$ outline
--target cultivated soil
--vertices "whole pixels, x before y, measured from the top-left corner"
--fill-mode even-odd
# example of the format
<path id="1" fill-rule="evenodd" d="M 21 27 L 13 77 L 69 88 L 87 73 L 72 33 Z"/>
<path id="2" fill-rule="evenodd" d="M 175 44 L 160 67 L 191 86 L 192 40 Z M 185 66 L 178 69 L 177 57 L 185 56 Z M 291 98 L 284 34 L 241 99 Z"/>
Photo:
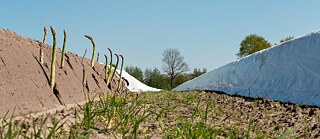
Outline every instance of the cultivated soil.
<path id="1" fill-rule="evenodd" d="M 107 96 L 101 96 L 100 101 L 90 102 L 82 105 L 66 107 L 62 109 L 58 109 L 52 113 L 40 113 L 16 118 L 19 122 L 14 123 L 19 126 L 23 123 L 22 131 L 29 133 L 36 132 L 32 129 L 42 129 L 38 127 L 46 127 L 41 130 L 49 132 L 54 125 L 54 121 L 58 122 L 57 130 L 54 134 L 54 137 L 61 138 L 132 138 L 136 137 L 141 138 L 246 138 L 320 138 L 320 109 L 318 108 L 277 102 L 266 99 L 259 99 L 245 98 L 237 96 L 231 96 L 223 93 L 209 92 L 148 92 L 139 94 L 130 93 L 125 97 L 117 95 L 114 100 L 112 93 Z"/>
<path id="2" fill-rule="evenodd" d="M 8 30 L 0 29 L 0 118 L 0 133 L 0 138 L 47 138 L 51 137 L 60 138 L 278 138 L 320 138 L 320 108 L 277 102 L 266 99 L 255 99 L 228 95 L 223 93 L 209 92 L 162 92 L 130 93 L 126 92 L 120 93 L 113 93 L 117 84 L 115 77 L 109 88 L 104 81 L 104 66 L 95 62 L 95 68 L 91 68 L 89 59 L 84 59 L 70 52 L 66 53 L 65 67 L 60 69 L 61 50 L 57 50 L 56 73 L 56 89 L 52 92 L 49 85 L 51 50 L 50 46 L 18 35 Z M 40 46 L 44 47 L 44 64 L 39 63 L 39 56 Z M 87 84 L 83 86 L 83 69 L 85 69 Z M 85 94 L 92 99 L 86 98 Z"/>
<path id="3" fill-rule="evenodd" d="M 14 115 L 23 115 L 48 110 L 69 104 L 73 104 L 85 101 L 83 90 L 84 90 L 82 82 L 83 78 L 83 69 L 85 69 L 85 73 L 87 84 L 85 89 L 92 93 L 108 92 L 115 87 L 116 76 L 113 80 L 110 87 L 108 88 L 104 80 L 104 66 L 96 62 L 94 68 L 91 68 L 89 59 L 80 57 L 75 54 L 68 52 L 65 53 L 65 65 L 61 70 L 60 66 L 61 50 L 57 48 L 56 65 L 56 70 L 55 77 L 56 87 L 54 92 L 51 91 L 49 83 L 51 64 L 51 58 L 52 50 L 50 46 L 28 38 L 20 36 L 13 32 L 4 29 L 0 29 L 0 117 L 2 117 L 8 110 L 10 115 L 14 110 Z M 39 61 L 40 46 L 43 47 L 44 53 L 44 62 L 42 65 Z M 46 39 L 52 39 L 50 33 Z M 66 49 L 73 47 L 67 45 Z M 88 45 L 88 49 L 92 47 Z"/>

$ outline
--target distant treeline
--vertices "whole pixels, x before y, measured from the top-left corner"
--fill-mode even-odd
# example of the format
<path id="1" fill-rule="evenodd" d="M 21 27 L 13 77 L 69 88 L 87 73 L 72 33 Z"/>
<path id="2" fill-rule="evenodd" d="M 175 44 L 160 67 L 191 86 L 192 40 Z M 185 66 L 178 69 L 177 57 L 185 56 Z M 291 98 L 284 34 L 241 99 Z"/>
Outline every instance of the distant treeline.
<path id="1" fill-rule="evenodd" d="M 164 74 L 162 74 L 158 68 L 148 69 L 147 69 L 143 72 L 141 69 L 141 68 L 134 66 L 127 66 L 129 67 L 125 67 L 125 71 L 127 71 L 130 75 L 134 77 L 143 83 L 151 87 L 168 90 L 170 89 L 170 78 L 168 75 Z M 207 69 L 205 68 L 201 70 L 202 69 L 195 68 L 192 73 L 183 73 L 176 76 L 173 81 L 173 88 L 187 81 L 195 78 L 207 72 Z"/>

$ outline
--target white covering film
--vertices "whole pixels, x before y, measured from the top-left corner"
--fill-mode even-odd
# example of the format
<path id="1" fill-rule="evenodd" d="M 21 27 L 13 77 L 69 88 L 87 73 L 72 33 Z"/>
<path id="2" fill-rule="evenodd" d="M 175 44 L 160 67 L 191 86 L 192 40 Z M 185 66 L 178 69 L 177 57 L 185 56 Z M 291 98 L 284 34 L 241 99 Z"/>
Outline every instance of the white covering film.
<path id="1" fill-rule="evenodd" d="M 122 78 L 123 78 L 130 84 L 127 87 L 129 91 L 134 92 L 143 92 L 150 91 L 152 92 L 161 91 L 161 89 L 158 89 L 150 87 L 142 83 L 138 80 L 132 76 L 128 74 L 125 70 L 122 70 Z M 120 73 L 120 70 L 117 69 L 117 73 Z"/>
<path id="2" fill-rule="evenodd" d="M 320 106 L 320 31 L 316 31 L 311 33 L 279 45 L 254 54 L 230 63 L 207 73 L 199 77 L 185 83 L 175 88 L 176 91 L 197 90 L 203 90 L 222 91 L 231 94 L 236 94 L 244 96 L 268 98 L 285 102 L 291 102 L 300 104 L 315 105 Z"/>

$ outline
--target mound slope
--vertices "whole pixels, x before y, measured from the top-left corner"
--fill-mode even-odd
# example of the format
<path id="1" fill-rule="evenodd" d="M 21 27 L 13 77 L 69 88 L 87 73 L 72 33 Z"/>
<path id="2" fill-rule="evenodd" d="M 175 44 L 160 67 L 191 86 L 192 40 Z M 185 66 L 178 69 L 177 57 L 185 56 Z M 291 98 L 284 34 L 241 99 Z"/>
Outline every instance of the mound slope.
<path id="1" fill-rule="evenodd" d="M 51 56 L 52 50 L 50 46 L 18 35 L 15 33 L 4 29 L 0 29 L 0 117 L 4 115 L 9 109 L 11 114 L 15 108 L 15 115 L 20 115 L 47 110 L 47 109 L 54 108 L 62 105 L 56 97 L 57 93 L 60 95 L 60 101 L 65 104 L 70 104 L 85 101 L 82 82 L 83 72 L 83 68 L 84 66 L 89 93 L 107 92 L 115 88 L 116 77 L 113 79 L 110 87 L 107 86 L 104 80 L 104 65 L 95 62 L 95 68 L 91 68 L 89 59 L 85 58 L 82 67 L 82 57 L 80 57 L 75 54 L 68 52 L 65 54 L 66 58 L 64 69 L 60 69 L 61 50 L 57 48 L 56 75 L 57 90 L 54 94 L 51 90 L 49 84 Z M 42 65 L 38 60 L 40 45 L 44 45 L 44 62 Z"/>
<path id="2" fill-rule="evenodd" d="M 268 98 L 285 102 L 290 102 L 302 104 L 320 106 L 320 58 L 319 54 L 320 50 L 320 31 L 316 31 L 311 33 L 268 49 L 243 58 L 225 65 L 181 85 L 174 89 L 175 91 L 196 90 L 205 90 L 222 91 L 231 94 L 236 94 L 244 96 Z"/>

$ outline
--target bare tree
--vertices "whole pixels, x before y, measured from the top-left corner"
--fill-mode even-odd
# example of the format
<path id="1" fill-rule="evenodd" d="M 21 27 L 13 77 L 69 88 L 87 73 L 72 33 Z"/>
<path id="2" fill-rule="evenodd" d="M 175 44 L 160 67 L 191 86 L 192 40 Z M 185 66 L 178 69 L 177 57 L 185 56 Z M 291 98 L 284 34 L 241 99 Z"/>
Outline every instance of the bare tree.
<path id="1" fill-rule="evenodd" d="M 180 53 L 178 49 L 167 49 L 162 53 L 163 71 L 169 76 L 170 80 L 170 84 L 171 90 L 173 87 L 173 81 L 175 77 L 183 72 L 188 71 L 188 66 L 184 61 L 184 57 L 180 55 Z"/>

